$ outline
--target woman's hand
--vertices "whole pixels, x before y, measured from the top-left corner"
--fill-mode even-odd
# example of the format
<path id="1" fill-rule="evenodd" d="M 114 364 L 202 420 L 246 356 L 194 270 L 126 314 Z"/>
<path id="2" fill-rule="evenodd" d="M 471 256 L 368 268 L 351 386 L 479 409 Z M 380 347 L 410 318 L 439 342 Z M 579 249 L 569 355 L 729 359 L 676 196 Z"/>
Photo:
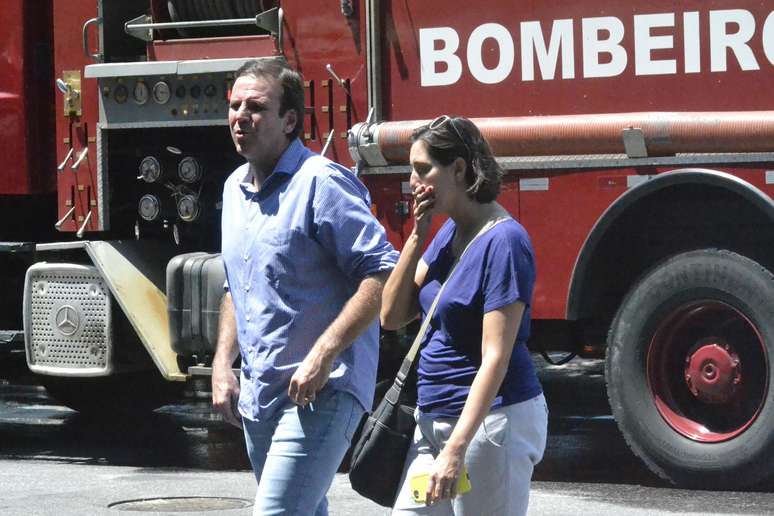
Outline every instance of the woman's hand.
<path id="1" fill-rule="evenodd" d="M 457 484 L 463 469 L 465 450 L 461 449 L 457 450 L 444 447 L 437 457 L 430 472 L 426 496 L 426 504 L 429 505 L 437 502 L 443 499 L 452 499 L 456 494 Z"/>
<path id="2" fill-rule="evenodd" d="M 414 231 L 423 242 L 429 233 L 432 217 L 432 208 L 434 207 L 435 199 L 433 188 L 432 186 L 419 185 L 415 190 L 413 194 L 414 200 L 414 210 L 415 226 Z"/>

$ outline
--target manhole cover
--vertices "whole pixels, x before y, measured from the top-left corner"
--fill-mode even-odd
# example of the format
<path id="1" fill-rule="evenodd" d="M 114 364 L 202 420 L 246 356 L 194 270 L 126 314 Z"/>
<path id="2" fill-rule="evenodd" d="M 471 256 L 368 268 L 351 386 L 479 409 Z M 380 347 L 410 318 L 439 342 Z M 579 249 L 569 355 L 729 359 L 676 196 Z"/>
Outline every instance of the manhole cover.
<path id="1" fill-rule="evenodd" d="M 150 512 L 187 512 L 210 511 L 245 508 L 252 506 L 252 501 L 238 498 L 210 497 L 165 497 L 161 498 L 156 498 L 129 500 L 112 503 L 107 507 L 121 511 Z"/>

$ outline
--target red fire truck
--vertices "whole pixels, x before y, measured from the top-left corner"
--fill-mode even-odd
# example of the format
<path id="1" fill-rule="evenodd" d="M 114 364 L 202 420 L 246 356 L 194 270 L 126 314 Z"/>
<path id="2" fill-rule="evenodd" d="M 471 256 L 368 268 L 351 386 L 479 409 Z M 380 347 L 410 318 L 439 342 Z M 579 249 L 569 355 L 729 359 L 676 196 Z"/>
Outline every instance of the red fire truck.
<path id="1" fill-rule="evenodd" d="M 235 70 L 248 58 L 285 59 L 305 75 L 305 144 L 355 169 L 371 192 L 374 211 L 398 248 L 411 229 L 408 154 L 411 129 L 442 113 L 468 116 L 478 122 L 507 172 L 500 200 L 528 229 L 536 249 L 539 273 L 533 306 L 535 350 L 606 353 L 606 378 L 613 415 L 631 448 L 654 472 L 680 485 L 727 488 L 754 486 L 774 474 L 774 308 L 774 101 L 769 84 L 774 73 L 774 11 L 762 1 L 555 2 L 316 0 L 72 0 L 6 1 L 0 16 L 0 148 L 6 164 L 0 173 L 2 303 L 0 347 L 25 349 L 27 364 L 55 396 L 80 410 L 151 406 L 209 367 L 224 272 L 218 260 L 220 193 L 225 176 L 238 165 L 226 124 L 227 98 Z"/>

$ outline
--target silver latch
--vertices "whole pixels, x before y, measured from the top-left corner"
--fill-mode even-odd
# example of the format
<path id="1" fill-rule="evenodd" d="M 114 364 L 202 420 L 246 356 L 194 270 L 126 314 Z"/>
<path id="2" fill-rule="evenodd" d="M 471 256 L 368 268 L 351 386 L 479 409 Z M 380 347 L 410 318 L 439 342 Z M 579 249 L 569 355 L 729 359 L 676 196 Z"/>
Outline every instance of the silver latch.
<path id="1" fill-rule="evenodd" d="M 648 157 L 648 155 L 645 138 L 642 129 L 629 127 L 622 130 L 622 137 L 626 154 L 630 158 L 643 158 Z"/>

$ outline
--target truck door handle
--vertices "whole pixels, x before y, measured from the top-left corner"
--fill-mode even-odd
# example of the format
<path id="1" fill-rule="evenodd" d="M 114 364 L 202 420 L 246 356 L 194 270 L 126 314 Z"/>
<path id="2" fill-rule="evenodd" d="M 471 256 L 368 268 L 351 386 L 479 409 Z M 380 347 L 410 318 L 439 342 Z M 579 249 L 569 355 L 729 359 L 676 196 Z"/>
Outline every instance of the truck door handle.
<path id="1" fill-rule="evenodd" d="M 102 54 L 99 52 L 92 54 L 89 50 L 89 45 L 88 30 L 91 25 L 103 23 L 101 18 L 92 18 L 85 22 L 82 28 L 82 43 L 84 55 L 88 58 L 98 61 L 102 61 Z"/>

